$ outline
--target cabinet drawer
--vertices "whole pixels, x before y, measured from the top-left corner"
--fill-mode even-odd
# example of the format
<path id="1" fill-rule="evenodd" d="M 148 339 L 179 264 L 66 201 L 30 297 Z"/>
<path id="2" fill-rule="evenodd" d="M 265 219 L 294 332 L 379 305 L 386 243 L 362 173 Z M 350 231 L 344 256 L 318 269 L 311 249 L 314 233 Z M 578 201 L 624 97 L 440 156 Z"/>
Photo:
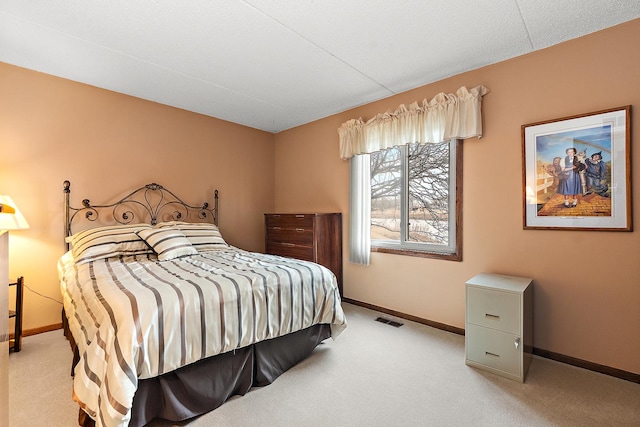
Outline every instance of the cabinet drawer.
<path id="1" fill-rule="evenodd" d="M 313 246 L 313 231 L 310 229 L 301 228 L 291 229 L 285 229 L 278 227 L 267 228 L 267 241 L 277 243 L 287 243 L 300 244 L 309 246 Z"/>
<path id="2" fill-rule="evenodd" d="M 465 332 L 467 359 L 472 361 L 516 376 L 521 378 L 521 364 L 523 353 L 523 346 L 521 342 L 516 349 L 515 342 L 519 336 L 475 325 L 469 324 Z"/>
<path id="3" fill-rule="evenodd" d="M 314 261 L 314 254 L 313 247 L 308 246 L 299 245 L 288 243 L 267 242 L 266 253 L 271 254 L 295 258 L 308 261 Z"/>
<path id="4" fill-rule="evenodd" d="M 467 286 L 467 322 L 518 335 L 522 333 L 521 329 L 521 303 L 519 294 L 508 292 L 491 290 L 472 286 Z"/>
<path id="5" fill-rule="evenodd" d="M 297 228 L 313 229 L 314 215 L 296 214 L 269 214 L 265 215 L 266 225 L 267 228 L 275 227 L 296 229 Z"/>

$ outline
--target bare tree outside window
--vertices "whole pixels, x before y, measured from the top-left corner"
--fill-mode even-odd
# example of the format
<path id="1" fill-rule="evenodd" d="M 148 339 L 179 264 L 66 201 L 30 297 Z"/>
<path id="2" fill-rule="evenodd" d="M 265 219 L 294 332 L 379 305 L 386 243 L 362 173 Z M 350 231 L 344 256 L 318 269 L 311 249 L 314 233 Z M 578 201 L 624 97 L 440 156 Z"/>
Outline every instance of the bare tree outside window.
<path id="1" fill-rule="evenodd" d="M 371 154 L 370 159 L 371 187 L 371 239 L 401 241 L 401 225 L 402 211 L 401 207 L 402 177 L 402 150 L 396 147 L 390 149 L 379 151 Z"/>
<path id="2" fill-rule="evenodd" d="M 376 246 L 438 252 L 442 251 L 455 252 L 455 224 L 456 209 L 455 164 L 452 154 L 455 158 L 455 140 L 432 144 L 409 144 L 373 153 L 370 157 L 371 191 L 371 234 L 372 246 Z"/>
<path id="3" fill-rule="evenodd" d="M 448 245 L 449 183 L 449 142 L 436 144 L 409 144 L 408 168 L 409 180 L 408 184 L 409 194 L 409 219 L 407 240 L 411 241 Z"/>

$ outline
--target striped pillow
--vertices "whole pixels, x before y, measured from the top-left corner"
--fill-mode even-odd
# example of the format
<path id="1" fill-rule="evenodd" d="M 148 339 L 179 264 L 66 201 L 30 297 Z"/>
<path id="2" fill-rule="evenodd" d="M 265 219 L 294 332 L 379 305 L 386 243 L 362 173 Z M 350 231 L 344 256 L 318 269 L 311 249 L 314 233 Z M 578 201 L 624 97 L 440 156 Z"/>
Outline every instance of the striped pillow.
<path id="1" fill-rule="evenodd" d="M 66 238 L 66 240 L 71 246 L 71 250 L 76 263 L 83 263 L 111 257 L 147 254 L 152 254 L 153 252 L 148 246 L 135 232 L 141 229 L 151 229 L 151 226 L 146 224 L 136 224 L 132 225 L 107 226 L 89 229 L 75 234 Z"/>
<path id="2" fill-rule="evenodd" d="M 163 261 L 169 260 L 185 256 L 198 254 L 197 250 L 194 248 L 186 237 L 180 230 L 167 228 L 156 229 L 142 229 L 136 232 L 157 254 L 158 260 Z"/>
<path id="3" fill-rule="evenodd" d="M 171 228 L 180 230 L 197 250 L 199 252 L 223 249 L 230 247 L 228 245 L 221 235 L 217 226 L 210 223 L 191 223 L 176 221 L 169 222 L 164 222 L 156 225 L 157 228 Z"/>

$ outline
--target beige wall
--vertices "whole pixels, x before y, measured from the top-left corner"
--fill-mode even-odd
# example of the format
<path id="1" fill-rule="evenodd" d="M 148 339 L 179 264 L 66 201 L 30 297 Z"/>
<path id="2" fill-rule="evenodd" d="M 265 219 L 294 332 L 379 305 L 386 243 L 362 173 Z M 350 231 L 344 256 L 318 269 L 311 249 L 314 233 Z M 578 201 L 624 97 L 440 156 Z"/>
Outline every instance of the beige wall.
<path id="1" fill-rule="evenodd" d="M 535 285 L 535 322 L 534 345 L 538 348 L 640 374 L 640 232 L 595 232 L 522 230 L 522 176 L 521 125 L 530 123 L 632 104 L 632 123 L 640 123 L 640 59 L 637 43 L 640 38 L 640 19 L 635 21 L 537 52 L 463 74 L 277 134 L 276 139 L 276 209 L 284 212 L 307 211 L 342 211 L 344 216 L 345 254 L 347 248 L 349 201 L 349 163 L 339 160 L 337 128 L 346 120 L 358 117 L 368 118 L 399 105 L 432 97 L 440 92 L 453 92 L 461 86 L 486 85 L 491 91 L 483 100 L 484 138 L 465 141 L 464 149 L 463 263 L 374 253 L 369 267 L 344 263 L 344 293 L 346 297 L 460 328 L 464 327 L 464 282 L 481 271 L 533 277 Z M 639 192 L 633 191 L 636 226 L 640 204 Z M 640 173 L 633 173 L 632 189 L 640 188 Z M 640 158 L 640 150 L 633 148 L 632 161 L 634 168 Z M 634 135 L 631 146 L 639 140 Z"/>
<path id="2" fill-rule="evenodd" d="M 25 282 L 32 290 L 61 301 L 57 277 L 56 262 L 63 252 L 63 180 L 68 179 L 72 183 L 71 203 L 78 207 L 83 197 L 99 204 L 126 195 L 125 191 L 153 182 L 162 184 L 191 204 L 212 201 L 214 188 L 220 190 L 220 229 L 229 243 L 250 250 L 262 250 L 264 246 L 263 213 L 274 208 L 274 135 L 242 126 L 16 67 L 0 63 L 0 194 L 10 194 L 30 224 L 30 230 L 10 232 L 10 277 L 25 276 Z M 24 326 L 27 330 L 60 323 L 61 305 L 27 290 L 24 302 Z"/>

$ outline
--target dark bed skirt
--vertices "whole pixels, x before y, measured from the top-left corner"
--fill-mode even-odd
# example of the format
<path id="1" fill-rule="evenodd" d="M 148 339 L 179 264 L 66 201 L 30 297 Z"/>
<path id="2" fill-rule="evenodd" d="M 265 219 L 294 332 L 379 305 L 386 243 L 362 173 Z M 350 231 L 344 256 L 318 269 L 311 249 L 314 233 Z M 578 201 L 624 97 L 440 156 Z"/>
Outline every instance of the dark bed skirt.
<path id="1" fill-rule="evenodd" d="M 253 387 L 260 387 L 270 384 L 280 375 L 304 359 L 324 340 L 331 336 L 330 325 L 321 324 L 280 337 L 264 341 L 230 352 L 211 357 L 154 378 L 140 380 L 134 398 L 130 426 L 135 427 L 143 426 L 155 418 L 161 418 L 173 421 L 182 421 L 208 412 L 218 407 L 234 395 L 244 395 Z M 80 408 L 79 426 L 94 426 L 94 421 Z M 74 367 L 77 362 L 77 349 L 67 327 L 65 333 L 74 350 Z M 66 319 L 63 314 L 63 323 L 66 327 Z"/>

